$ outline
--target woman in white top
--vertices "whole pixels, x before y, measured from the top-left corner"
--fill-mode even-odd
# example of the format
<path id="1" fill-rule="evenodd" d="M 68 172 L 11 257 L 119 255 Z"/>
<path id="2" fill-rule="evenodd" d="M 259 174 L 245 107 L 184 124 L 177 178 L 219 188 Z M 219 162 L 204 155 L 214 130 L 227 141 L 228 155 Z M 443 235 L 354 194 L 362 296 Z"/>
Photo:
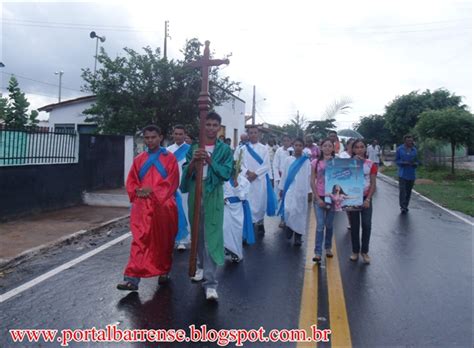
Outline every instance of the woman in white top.
<path id="1" fill-rule="evenodd" d="M 351 158 L 352 156 L 352 145 L 356 139 L 352 138 L 351 138 L 347 140 L 345 148 L 345 151 L 341 152 L 339 156 L 339 158 L 343 158 L 341 159 L 347 158 Z"/>

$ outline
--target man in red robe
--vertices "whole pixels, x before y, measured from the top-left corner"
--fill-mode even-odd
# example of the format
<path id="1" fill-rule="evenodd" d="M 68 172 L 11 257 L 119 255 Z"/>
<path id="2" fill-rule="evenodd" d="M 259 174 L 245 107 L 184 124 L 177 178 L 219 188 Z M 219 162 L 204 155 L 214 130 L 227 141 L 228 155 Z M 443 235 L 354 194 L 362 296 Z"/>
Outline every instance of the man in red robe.
<path id="1" fill-rule="evenodd" d="M 163 284 L 169 280 L 169 274 L 172 264 L 172 254 L 178 227 L 178 213 L 175 196 L 179 183 L 179 170 L 176 157 L 160 145 L 162 139 L 161 131 L 157 126 L 151 125 L 144 128 L 143 133 L 147 150 L 140 154 L 135 158 L 127 179 L 126 187 L 132 206 L 130 218 L 130 226 L 132 234 L 132 241 L 129 261 L 124 272 L 124 282 L 117 285 L 118 290 L 137 290 L 141 278 L 159 276 L 158 283 Z"/>

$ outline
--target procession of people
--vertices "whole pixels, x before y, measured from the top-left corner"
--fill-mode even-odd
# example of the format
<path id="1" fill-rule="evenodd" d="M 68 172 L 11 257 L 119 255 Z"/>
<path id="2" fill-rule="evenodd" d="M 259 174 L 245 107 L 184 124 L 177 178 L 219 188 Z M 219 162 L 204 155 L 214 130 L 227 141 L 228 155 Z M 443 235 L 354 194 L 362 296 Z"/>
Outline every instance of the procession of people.
<path id="1" fill-rule="evenodd" d="M 372 197 L 376 189 L 376 177 L 380 159 L 380 148 L 375 140 L 368 149 L 363 139 L 349 139 L 343 146 L 335 131 L 330 131 L 327 138 L 315 142 L 312 135 L 294 139 L 285 134 L 280 139 L 272 138 L 265 145 L 261 141 L 261 131 L 256 125 L 248 126 L 233 151 L 226 138 L 217 136 L 221 129 L 221 116 L 211 111 L 206 117 L 204 150 L 195 142 L 186 142 L 189 135 L 184 125 L 174 125 L 172 135 L 173 143 L 166 148 L 161 146 L 163 135 L 158 127 L 151 125 L 142 130 L 147 149 L 135 158 L 127 180 L 127 191 L 132 204 L 130 223 L 133 238 L 128 263 L 124 271 L 123 282 L 117 285 L 117 289 L 137 291 L 141 277 L 158 277 L 159 285 L 169 282 L 174 249 L 184 251 L 190 246 L 192 238 L 191 229 L 196 204 L 200 204 L 199 227 L 197 233 L 197 270 L 190 280 L 202 283 L 207 300 L 219 299 L 217 291 L 218 284 L 217 271 L 226 261 L 238 263 L 245 258 L 243 245 L 253 245 L 265 233 L 264 220 L 270 216 L 280 216 L 280 231 L 297 247 L 303 244 L 308 233 L 316 233 L 313 262 L 320 263 L 323 256 L 332 257 L 333 221 L 336 213 L 345 210 L 344 202 L 357 197 L 346 194 L 340 184 L 325 188 L 329 168 L 339 161 L 350 161 L 359 167 L 363 180 L 363 189 L 358 206 L 347 209 L 352 245 L 351 261 L 357 262 L 360 255 L 364 264 L 370 264 L 369 247 L 371 229 Z M 406 213 L 412 183 L 408 181 L 400 197 L 402 213 Z M 202 164 L 202 194 L 199 203 L 195 203 L 198 163 Z M 311 200 L 317 222 L 316 231 L 308 231 L 307 216 Z M 399 152 L 412 148 L 412 138 L 408 135 L 406 144 Z M 399 165 L 408 166 L 403 153 Z"/>

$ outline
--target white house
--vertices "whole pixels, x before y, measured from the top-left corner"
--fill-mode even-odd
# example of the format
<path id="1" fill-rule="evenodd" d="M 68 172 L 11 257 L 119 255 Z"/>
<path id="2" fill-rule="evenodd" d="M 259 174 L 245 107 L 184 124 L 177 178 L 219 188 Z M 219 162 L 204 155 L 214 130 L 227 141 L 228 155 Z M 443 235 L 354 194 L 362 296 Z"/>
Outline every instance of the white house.
<path id="1" fill-rule="evenodd" d="M 68 100 L 58 103 L 46 105 L 37 110 L 49 112 L 49 127 L 64 130 L 73 130 L 82 133 L 92 133 L 96 128 L 96 124 L 84 120 L 88 117 L 82 113 L 95 102 L 95 96 L 92 95 Z M 226 138 L 230 138 L 232 142 L 231 146 L 234 147 L 239 143 L 240 136 L 245 130 L 245 101 L 230 93 L 230 99 L 222 105 L 215 108 L 216 112 L 220 114 L 222 118 L 222 128 L 221 132 Z"/>
<path id="2" fill-rule="evenodd" d="M 231 99 L 220 106 L 216 106 L 215 110 L 222 118 L 222 125 L 221 134 L 227 138 L 231 138 L 231 147 L 234 148 L 238 145 L 240 139 L 240 135 L 245 132 L 245 101 L 234 95 L 230 93 Z"/>
<path id="3" fill-rule="evenodd" d="M 85 120 L 87 116 L 83 114 L 83 111 L 89 108 L 95 102 L 95 96 L 92 95 L 68 100 L 44 106 L 38 109 L 38 111 L 45 111 L 49 113 L 49 120 L 48 118 L 49 127 L 61 130 L 69 130 L 76 131 L 80 133 L 92 133 L 97 128 L 95 124 L 90 122 L 86 122 Z"/>

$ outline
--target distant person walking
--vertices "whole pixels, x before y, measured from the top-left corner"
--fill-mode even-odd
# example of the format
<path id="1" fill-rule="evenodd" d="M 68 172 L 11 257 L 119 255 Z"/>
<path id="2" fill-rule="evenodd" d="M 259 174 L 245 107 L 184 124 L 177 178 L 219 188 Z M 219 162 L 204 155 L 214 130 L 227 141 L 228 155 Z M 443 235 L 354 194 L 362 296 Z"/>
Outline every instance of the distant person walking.
<path id="1" fill-rule="evenodd" d="M 375 138 L 372 143 L 372 144 L 367 147 L 367 156 L 369 160 L 370 160 L 379 166 L 380 166 L 381 160 L 380 161 L 381 150 L 377 140 Z"/>
<path id="2" fill-rule="evenodd" d="M 419 163 L 417 156 L 417 151 L 414 145 L 414 140 L 412 135 L 404 135 L 404 143 L 397 148 L 396 155 L 396 163 L 399 168 L 398 172 L 399 182 L 399 202 L 401 213 L 405 214 L 407 213 L 412 189 L 416 179 L 416 169 Z"/>

